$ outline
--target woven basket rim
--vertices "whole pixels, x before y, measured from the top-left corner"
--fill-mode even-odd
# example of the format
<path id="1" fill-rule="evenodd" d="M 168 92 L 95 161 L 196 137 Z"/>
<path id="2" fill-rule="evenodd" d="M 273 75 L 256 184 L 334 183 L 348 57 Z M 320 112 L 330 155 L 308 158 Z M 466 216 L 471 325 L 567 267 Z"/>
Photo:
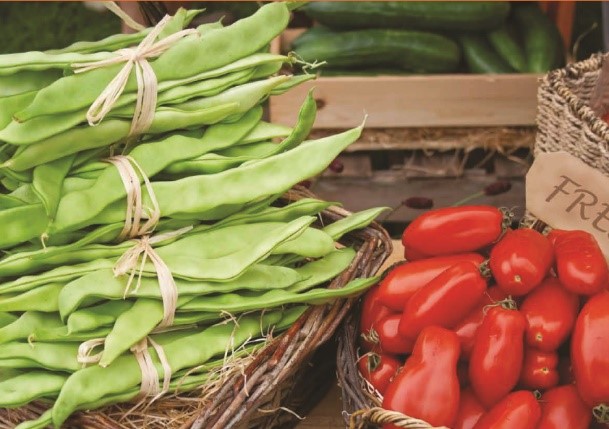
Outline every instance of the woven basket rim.
<path id="1" fill-rule="evenodd" d="M 229 379 L 222 390 L 213 398 L 213 402 L 204 408 L 196 415 L 181 423 L 180 428 L 207 429 L 226 429 L 245 426 L 264 402 L 265 397 L 272 393 L 280 383 L 284 383 L 299 370 L 315 350 L 330 339 L 358 298 L 338 299 L 329 304 L 312 306 L 286 331 L 276 337 L 256 353 L 256 357 L 244 370 L 248 376 L 248 385 L 243 386 L 244 376 L 240 373 Z M 369 277 L 375 274 L 392 251 L 392 242 L 387 232 L 378 223 L 374 222 L 367 227 L 348 233 L 339 241 L 344 243 L 359 242 L 355 259 L 343 273 L 332 280 L 328 287 L 342 287 L 350 280 L 356 277 Z M 105 416 L 103 410 L 74 414 L 66 423 L 67 427 L 74 427 L 92 429 L 110 429 L 132 427 L 123 424 L 119 425 L 115 420 Z M 35 418 L 49 407 L 38 402 L 34 402 L 18 409 L 0 409 L 0 416 L 5 423 L 16 422 Z M 306 188 L 295 186 L 283 196 L 283 200 L 291 202 L 303 198 L 319 198 Z M 350 212 L 341 207 L 331 206 L 322 212 L 323 221 L 334 221 L 349 216 Z M 168 427 L 154 424 L 146 427 L 163 428 Z M 128 410 L 133 404 L 124 404 L 124 411 Z M 265 423 L 264 428 L 276 427 Z"/>
<path id="2" fill-rule="evenodd" d="M 598 53 L 585 60 L 567 65 L 563 68 L 554 70 L 545 75 L 543 79 L 544 83 L 566 101 L 567 105 L 576 117 L 587 124 L 592 132 L 602 138 L 604 141 L 609 142 L 609 125 L 596 115 L 586 102 L 576 95 L 567 84 L 568 81 L 580 78 L 583 74 L 597 71 L 602 67 L 603 61 L 609 61 L 609 53 L 604 54 Z"/>

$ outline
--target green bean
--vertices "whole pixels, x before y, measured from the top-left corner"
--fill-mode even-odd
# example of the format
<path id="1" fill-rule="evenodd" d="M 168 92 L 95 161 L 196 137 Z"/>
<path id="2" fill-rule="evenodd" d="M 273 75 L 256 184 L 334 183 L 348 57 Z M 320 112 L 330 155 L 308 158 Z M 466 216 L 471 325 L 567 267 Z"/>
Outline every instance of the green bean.
<path id="1" fill-rule="evenodd" d="M 61 191 L 63 182 L 71 167 L 76 155 L 69 155 L 69 156 L 55 160 L 51 162 L 39 165 L 33 169 L 33 177 L 32 188 L 42 202 L 47 214 L 49 221 L 52 222 L 55 216 L 61 195 Z"/>
<path id="2" fill-rule="evenodd" d="M 20 93 L 12 95 L 5 95 L 0 98 L 0 129 L 4 129 L 10 124 L 13 119 L 13 113 L 28 106 L 34 98 L 37 92 L 36 90 L 28 92 Z M 0 92 L 3 88 L 0 84 Z"/>
<path id="3" fill-rule="evenodd" d="M 265 290 L 271 288 L 286 288 L 305 279 L 295 270 L 290 268 L 260 264 L 255 264 L 248 268 L 234 280 L 224 282 L 204 281 L 188 281 L 180 279 L 175 280 L 179 296 L 190 295 L 204 295 L 214 293 L 248 289 L 249 290 Z M 59 295 L 60 309 L 63 316 L 70 314 L 78 309 L 83 302 L 89 301 L 93 298 L 114 300 L 122 299 L 125 293 L 126 282 L 124 278 L 114 276 L 112 270 L 107 269 L 92 272 L 66 284 Z M 161 299 L 161 294 L 156 276 L 142 278 L 138 290 L 131 289 L 126 297 L 152 298 Z M 100 284 L 105 285 L 100 288 Z"/>
<path id="4" fill-rule="evenodd" d="M 64 343 L 48 343 L 38 342 L 34 344 L 30 344 L 21 342 L 4 343 L 0 349 L 0 367 L 13 367 L 18 362 L 28 368 L 37 368 L 69 372 L 75 372 L 81 369 L 81 364 L 77 362 L 77 357 L 79 344 L 66 342 Z M 17 359 L 14 361 L 10 360 Z"/>
<path id="5" fill-rule="evenodd" d="M 22 406 L 37 399 L 47 397 L 56 397 L 69 376 L 65 374 L 46 371 L 30 371 L 27 373 L 18 375 L 10 379 L 6 380 L 0 381 L 0 407 L 7 408 L 14 408 Z"/>
<path id="6" fill-rule="evenodd" d="M 279 95 L 283 94 L 294 87 L 311 80 L 315 79 L 315 75 L 309 75 L 303 74 L 305 75 L 297 75 L 293 77 L 293 79 L 288 80 L 274 88 L 270 93 L 270 95 Z"/>
<path id="7" fill-rule="evenodd" d="M 157 300 L 140 298 L 135 301 L 131 308 L 118 316 L 111 331 L 105 339 L 104 348 L 99 365 L 103 367 L 106 367 L 135 344 L 145 337 L 160 323 L 163 318 L 163 303 Z"/>
<path id="8" fill-rule="evenodd" d="M 55 55 L 67 53 L 91 53 L 103 51 L 112 51 L 131 46 L 140 42 L 151 31 L 150 27 L 135 33 L 121 33 L 112 35 L 97 41 L 79 41 L 63 48 L 45 51 L 46 54 Z"/>
<path id="9" fill-rule="evenodd" d="M 263 259 L 276 247 L 281 243 L 302 233 L 312 222 L 315 218 L 304 216 L 288 223 L 260 223 L 229 226 L 224 228 L 187 236 L 175 242 L 157 249 L 157 254 L 167 265 L 175 278 L 209 280 L 228 280 L 233 279 L 243 273 L 246 268 Z M 155 273 L 154 267 L 148 262 L 143 270 L 150 273 Z"/>
<path id="10" fill-rule="evenodd" d="M 99 305 L 79 310 L 70 314 L 66 323 L 69 334 L 79 333 L 91 331 L 107 325 L 112 325 L 119 316 L 130 309 L 134 302 L 130 300 L 117 300 L 115 301 L 109 301 Z M 67 314 L 60 312 L 63 320 Z"/>
<path id="11" fill-rule="evenodd" d="M 76 342 L 81 343 L 81 342 L 104 337 L 111 331 L 111 326 L 102 326 L 92 330 L 83 332 L 69 332 L 69 328 L 66 326 L 62 326 L 51 329 L 39 329 L 28 337 L 28 342 L 33 343 L 38 341 L 41 342 Z"/>
<path id="12" fill-rule="evenodd" d="M 229 293 L 220 295 L 196 298 L 179 308 L 180 312 L 194 311 L 199 312 L 218 312 L 227 311 L 231 313 L 247 311 L 259 308 L 272 308 L 287 304 L 300 303 L 321 304 L 337 299 L 357 295 L 376 282 L 379 278 L 372 278 L 356 279 L 350 282 L 342 288 L 336 289 L 327 289 L 323 288 L 311 289 L 298 293 L 287 290 L 272 290 L 262 293 L 246 291 L 238 294 Z"/>
<path id="13" fill-rule="evenodd" d="M 323 231 L 315 228 L 310 227 L 305 230 L 304 233 L 277 246 L 272 252 L 273 255 L 284 254 L 292 254 L 312 258 L 318 258 L 328 254 L 334 250 L 334 241 L 331 236 L 327 234 Z"/>
<path id="14" fill-rule="evenodd" d="M 50 283 L 38 287 L 29 291 L 12 295 L 0 295 L 0 311 L 25 311 L 32 310 L 44 312 L 54 312 L 58 311 L 58 297 L 60 292 L 63 287 L 63 283 Z"/>
<path id="15" fill-rule="evenodd" d="M 28 291 L 45 284 L 52 282 L 66 282 L 92 271 L 113 267 L 115 262 L 108 260 L 101 259 L 76 265 L 68 266 L 62 266 L 37 275 L 24 276 L 12 281 L 0 284 L 0 294 L 2 294 Z"/>
<path id="16" fill-rule="evenodd" d="M 40 89 L 50 84 L 62 76 L 61 70 L 31 71 L 25 70 L 18 73 L 7 75 L 0 75 L 0 97 L 6 97 L 19 95 L 27 93 L 35 94 Z M 11 114 L 26 107 L 29 103 L 17 109 L 11 110 Z"/>
<path id="17" fill-rule="evenodd" d="M 286 288 L 291 292 L 302 292 L 314 286 L 322 284 L 336 277 L 348 267 L 355 256 L 355 251 L 350 248 L 344 248 L 339 250 L 335 250 L 322 258 L 305 264 L 296 269 L 304 278 L 300 281 Z"/>
<path id="18" fill-rule="evenodd" d="M 110 119 L 94 127 L 84 126 L 71 129 L 62 133 L 57 134 L 41 142 L 31 144 L 0 166 L 17 171 L 23 171 L 34 167 L 43 163 L 52 161 L 81 151 L 109 145 L 127 137 L 130 127 L 130 120 Z M 203 124 L 216 122 L 239 110 L 239 103 L 233 102 L 194 111 L 181 111 L 176 109 L 158 108 L 152 124 L 148 132 L 153 134 Z"/>
<path id="19" fill-rule="evenodd" d="M 36 419 L 28 421 L 23 422 L 17 425 L 14 429 L 43 429 L 47 427 L 52 424 L 52 413 L 53 409 L 49 408 L 40 416 Z"/>
<path id="20" fill-rule="evenodd" d="M 139 367 L 134 356 L 129 354 L 125 354 L 116 359 L 112 364 L 105 368 L 98 366 L 90 366 L 72 374 L 65 383 L 53 407 L 53 422 L 56 427 L 60 427 L 70 415 L 82 405 L 94 403 L 105 397 L 123 393 L 137 386 L 141 381 L 141 375 Z M 257 336 L 261 330 L 267 329 L 281 320 L 282 316 L 280 312 L 269 312 L 260 317 L 259 315 L 250 315 L 240 318 L 237 325 L 232 322 L 207 328 L 198 333 L 175 340 L 164 345 L 164 351 L 173 373 L 185 368 L 191 368 L 205 363 L 215 356 L 221 355 L 231 346 L 238 347 L 250 338 Z M 164 373 L 154 349 L 150 349 L 156 368 L 160 375 Z M 104 384 L 98 381 L 104 379 Z"/>
<path id="21" fill-rule="evenodd" d="M 150 63 L 159 82 L 178 79 L 218 68 L 257 52 L 263 48 L 283 30 L 289 18 L 289 13 L 285 5 L 276 3 L 263 6 L 252 16 L 241 20 L 227 27 L 211 31 L 199 36 L 193 35 L 182 39 L 155 60 Z M 15 116 L 23 122 L 37 116 L 75 110 L 90 106 L 107 85 L 124 65 L 120 64 L 80 74 L 64 77 L 40 91 L 33 103 Z M 136 87 L 136 77 L 131 75 L 126 86 L 126 91 L 133 91 Z M 61 106 L 56 103 L 56 99 L 63 99 Z"/>
<path id="22" fill-rule="evenodd" d="M 0 329 L 14 322 L 18 319 L 18 317 L 12 314 L 5 312 L 0 312 Z"/>
<path id="23" fill-rule="evenodd" d="M 17 207 L 23 206 L 24 202 L 18 198 L 8 195 L 0 195 L 0 211 Z"/>
<path id="24" fill-rule="evenodd" d="M 374 208 L 355 213 L 348 216 L 324 227 L 323 231 L 329 234 L 335 240 L 337 240 L 345 234 L 354 230 L 363 228 L 368 225 L 384 211 L 390 209 L 386 207 L 382 207 L 378 208 Z"/>
<path id="25" fill-rule="evenodd" d="M 300 110 L 297 123 L 290 134 L 281 144 L 275 145 L 271 145 L 268 150 L 260 153 L 250 152 L 244 155 L 230 158 L 215 154 L 207 154 L 194 160 L 180 162 L 171 164 L 166 171 L 175 174 L 182 174 L 186 173 L 195 174 L 203 174 L 216 173 L 238 165 L 248 160 L 265 158 L 297 146 L 309 135 L 315 120 L 316 112 L 316 104 L 311 90 Z"/>
<path id="26" fill-rule="evenodd" d="M 30 335 L 34 334 L 41 329 L 49 329 L 63 326 L 61 321 L 56 313 L 45 313 L 37 311 L 26 311 L 16 320 L 0 329 L 0 343 L 6 343 L 14 340 L 27 339 Z"/>
<path id="27" fill-rule="evenodd" d="M 276 138 L 287 137 L 285 136 L 289 135 L 292 129 L 287 126 L 262 121 L 245 137 L 238 144 L 247 144 L 270 140 Z"/>

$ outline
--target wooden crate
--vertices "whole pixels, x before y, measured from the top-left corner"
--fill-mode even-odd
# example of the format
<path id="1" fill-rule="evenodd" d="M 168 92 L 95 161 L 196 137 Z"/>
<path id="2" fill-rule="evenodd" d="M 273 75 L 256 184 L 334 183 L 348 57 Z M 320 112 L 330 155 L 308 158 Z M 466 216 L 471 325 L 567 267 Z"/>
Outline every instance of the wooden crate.
<path id="1" fill-rule="evenodd" d="M 449 206 L 498 180 L 509 180 L 513 186 L 510 191 L 499 196 L 478 198 L 473 202 L 515 208 L 517 218 L 524 213 L 524 175 L 530 164 L 530 150 L 534 144 L 537 101 L 538 74 L 483 75 L 465 74 L 444 75 L 353 77 L 320 77 L 281 96 L 270 97 L 269 116 L 272 121 L 288 125 L 293 124 L 301 104 L 310 88 L 315 88 L 314 95 L 319 107 L 312 139 L 358 125 L 367 113 L 366 127 L 361 138 L 338 157 L 345 169 L 340 173 L 326 172 L 313 180 L 312 190 L 325 199 L 342 202 L 346 208 L 356 211 L 372 206 L 397 206 L 407 197 L 422 196 L 432 198 L 436 207 Z M 401 207 L 382 220 L 386 228 L 395 235 L 421 211 Z M 291 41 L 305 29 L 289 29 L 271 46 L 274 52 L 288 52 Z"/>
<path id="2" fill-rule="evenodd" d="M 340 129 L 358 125 L 367 113 L 366 126 L 373 128 L 400 127 L 524 126 L 535 125 L 538 81 L 541 75 L 535 74 L 508 74 L 496 75 L 474 74 L 443 74 L 441 75 L 360 77 L 356 76 L 334 77 L 321 76 L 280 96 L 272 97 L 269 102 L 270 116 L 273 121 L 284 124 L 292 123 L 297 114 L 300 102 L 311 88 L 315 88 L 315 95 L 319 109 L 316 128 Z M 291 42 L 305 29 L 287 29 L 271 48 L 275 52 L 288 52 Z"/>

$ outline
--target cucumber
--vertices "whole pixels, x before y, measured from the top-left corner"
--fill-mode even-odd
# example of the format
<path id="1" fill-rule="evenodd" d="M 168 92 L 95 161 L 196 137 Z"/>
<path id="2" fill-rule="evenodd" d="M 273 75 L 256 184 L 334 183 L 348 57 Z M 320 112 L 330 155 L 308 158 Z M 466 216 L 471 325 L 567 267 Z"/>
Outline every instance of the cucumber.
<path id="1" fill-rule="evenodd" d="M 361 30 L 357 31 L 333 32 L 326 33 L 321 37 L 312 39 L 299 45 L 295 51 L 305 62 L 324 61 L 328 62 L 325 68 L 344 68 L 349 69 L 371 67 L 397 67 L 401 69 L 421 73 L 432 73 L 449 72 L 455 70 L 460 60 L 460 50 L 458 45 L 451 40 L 438 34 L 403 30 Z"/>
<path id="2" fill-rule="evenodd" d="M 494 50 L 488 41 L 483 35 L 477 34 L 463 34 L 458 37 L 463 51 L 463 56 L 470 71 L 474 73 L 513 73 L 514 69 L 505 61 Z"/>
<path id="3" fill-rule="evenodd" d="M 510 10 L 510 3 L 505 1 L 478 1 L 474 2 L 460 1 L 349 1 L 315 1 L 307 4 L 303 9 L 306 14 L 321 24 L 334 29 L 391 28 L 401 28 L 417 30 L 443 30 L 486 31 L 499 27 L 506 19 Z"/>
<path id="4" fill-rule="evenodd" d="M 491 45 L 498 54 L 502 58 L 515 70 L 519 72 L 523 72 L 527 71 L 527 63 L 523 49 L 507 24 L 504 25 L 488 34 L 487 37 Z"/>
<path id="5" fill-rule="evenodd" d="M 322 38 L 326 35 L 333 32 L 329 28 L 322 26 L 313 26 L 302 33 L 295 39 L 291 43 L 291 48 L 294 49 L 303 44 L 305 44 L 309 41 L 315 39 Z"/>
<path id="6" fill-rule="evenodd" d="M 545 73 L 552 69 L 564 65 L 564 55 L 562 38 L 558 29 L 554 23 L 543 13 L 536 3 L 519 3 L 514 6 L 513 10 L 513 14 L 518 30 L 522 36 L 524 44 L 525 56 L 527 63 L 527 71 L 534 73 Z"/>

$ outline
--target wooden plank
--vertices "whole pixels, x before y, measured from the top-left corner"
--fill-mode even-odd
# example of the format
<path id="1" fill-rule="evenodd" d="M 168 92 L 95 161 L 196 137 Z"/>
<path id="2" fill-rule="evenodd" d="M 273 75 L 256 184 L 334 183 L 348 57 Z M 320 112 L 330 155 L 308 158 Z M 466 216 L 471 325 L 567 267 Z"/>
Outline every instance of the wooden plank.
<path id="1" fill-rule="evenodd" d="M 290 125 L 307 93 L 310 89 L 315 88 L 314 94 L 319 106 L 315 127 L 333 129 L 358 126 L 367 114 L 366 127 L 439 127 L 462 126 L 529 126 L 535 124 L 537 104 L 538 75 L 530 74 L 484 75 L 464 75 L 395 76 L 359 77 L 321 77 L 292 89 L 288 94 L 272 97 L 270 101 L 271 119 L 275 122 Z"/>
<path id="2" fill-rule="evenodd" d="M 451 205 L 463 198 L 483 190 L 488 185 L 496 181 L 495 177 L 488 175 L 475 175 L 471 177 L 432 179 L 404 180 L 397 182 L 393 180 L 385 180 L 378 176 L 372 179 L 319 179 L 313 183 L 312 190 L 319 198 L 330 201 L 341 201 L 346 209 L 353 211 L 365 210 L 371 207 L 396 207 L 406 198 L 417 196 L 422 196 L 434 199 L 434 207 L 442 207 Z M 476 199 L 471 203 L 484 204 L 514 208 L 516 217 L 520 218 L 524 213 L 525 204 L 524 179 L 511 179 L 512 189 L 506 193 L 491 197 L 484 196 Z M 402 207 L 391 214 L 385 221 L 389 222 L 408 223 L 423 212 Z M 386 215 L 381 215 L 381 220 Z"/>

